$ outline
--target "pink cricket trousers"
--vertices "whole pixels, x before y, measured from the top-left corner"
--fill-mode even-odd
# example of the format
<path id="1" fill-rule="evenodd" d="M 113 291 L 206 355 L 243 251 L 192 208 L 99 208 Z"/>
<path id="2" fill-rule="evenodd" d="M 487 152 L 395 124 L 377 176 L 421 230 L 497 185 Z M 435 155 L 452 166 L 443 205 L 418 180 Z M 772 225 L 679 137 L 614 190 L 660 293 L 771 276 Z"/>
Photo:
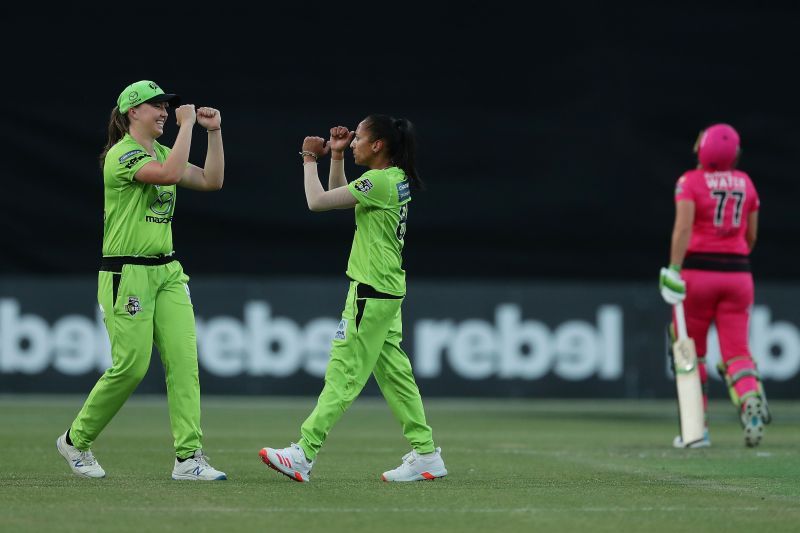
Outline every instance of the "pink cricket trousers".
<path id="1" fill-rule="evenodd" d="M 748 338 L 750 311 L 754 301 L 754 287 L 751 272 L 729 272 L 705 270 L 685 269 L 680 273 L 686 284 L 686 298 L 684 302 L 684 309 L 688 336 L 694 340 L 698 357 L 702 359 L 706 355 L 708 330 L 713 320 L 717 330 L 722 359 L 727 366 L 727 373 L 732 376 L 745 369 L 756 369 L 748 345 Z M 740 399 L 746 392 L 757 391 L 758 385 L 754 376 L 744 376 L 733 385 Z M 699 365 L 701 381 L 705 392 L 708 378 L 708 372 L 705 364 Z M 707 403 L 707 394 L 704 393 L 704 403 Z"/>

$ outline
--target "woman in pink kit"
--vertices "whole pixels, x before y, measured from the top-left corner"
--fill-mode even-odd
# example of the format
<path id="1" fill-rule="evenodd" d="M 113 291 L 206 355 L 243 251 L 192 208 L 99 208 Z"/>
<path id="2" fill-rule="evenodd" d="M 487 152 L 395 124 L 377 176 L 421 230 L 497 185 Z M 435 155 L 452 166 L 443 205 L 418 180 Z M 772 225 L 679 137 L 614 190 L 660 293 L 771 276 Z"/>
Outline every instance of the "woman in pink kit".
<path id="1" fill-rule="evenodd" d="M 748 331 L 750 311 L 754 300 L 754 288 L 748 257 L 756 241 L 759 201 L 755 187 L 747 174 L 735 169 L 739 154 L 739 134 L 728 124 L 715 124 L 701 132 L 695 145 L 699 163 L 697 169 L 688 171 L 678 179 L 675 192 L 676 214 L 671 243 L 669 268 L 661 268 L 659 287 L 664 301 L 673 305 L 683 300 L 688 334 L 695 342 L 699 371 L 704 393 L 704 409 L 707 409 L 707 385 L 708 375 L 705 363 L 707 333 L 712 321 L 716 325 L 722 357 L 718 370 L 727 383 L 731 398 L 738 411 L 744 432 L 745 445 L 755 447 L 762 439 L 764 427 L 770 420 L 766 397 L 748 346 Z M 710 445 L 707 428 L 704 439 L 688 447 L 705 447 Z M 675 447 L 686 447 L 679 436 L 672 442 Z"/>

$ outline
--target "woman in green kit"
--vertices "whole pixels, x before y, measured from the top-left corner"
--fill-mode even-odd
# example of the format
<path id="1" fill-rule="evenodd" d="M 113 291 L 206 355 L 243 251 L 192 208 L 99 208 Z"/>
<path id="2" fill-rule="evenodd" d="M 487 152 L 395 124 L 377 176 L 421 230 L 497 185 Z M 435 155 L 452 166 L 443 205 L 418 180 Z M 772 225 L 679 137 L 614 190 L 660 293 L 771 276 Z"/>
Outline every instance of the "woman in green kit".
<path id="1" fill-rule="evenodd" d="M 401 266 L 411 187 L 420 189 L 422 184 L 415 167 L 416 141 L 410 121 L 382 115 L 370 115 L 352 132 L 341 126 L 332 128 L 329 143 L 318 137 L 306 137 L 302 146 L 305 191 L 309 209 L 316 211 L 355 208 L 356 230 L 347 269 L 351 282 L 340 324 L 334 336 L 325 382 L 316 407 L 302 425 L 300 442 L 283 449 L 264 448 L 258 453 L 265 464 L 297 481 L 308 482 L 316 455 L 332 427 L 358 395 L 372 373 L 413 450 L 405 455 L 400 466 L 382 474 L 383 481 L 414 481 L 442 477 L 447 474 L 439 449 L 434 446 L 431 428 L 427 425 L 421 398 L 408 357 L 400 346 L 402 338 L 401 306 L 405 293 L 405 273 Z M 371 169 L 349 184 L 344 173 L 343 154 L 348 145 L 352 148 L 355 164 Z M 323 189 L 317 173 L 317 159 L 329 152 L 331 156 L 328 190 Z"/>
<path id="2" fill-rule="evenodd" d="M 175 110 L 179 131 L 172 149 L 158 143 L 168 117 L 170 104 L 177 105 L 179 98 L 174 94 L 166 94 L 155 82 L 143 80 L 126 87 L 119 96 L 110 118 L 107 143 L 100 157 L 104 181 L 104 223 L 103 254 L 98 283 L 98 298 L 111 344 L 112 365 L 98 381 L 69 429 L 57 439 L 57 448 L 76 475 L 92 478 L 104 478 L 105 472 L 91 452 L 91 445 L 129 397 L 147 372 L 154 342 L 159 350 L 165 371 L 170 418 L 176 454 L 172 478 L 178 480 L 225 480 L 226 474 L 210 466 L 202 450 L 200 422 L 200 398 L 194 313 L 185 274 L 173 251 L 171 226 L 175 212 L 176 185 L 203 191 L 220 190 L 224 177 L 224 154 L 221 133 L 221 115 L 217 109 L 184 104 Z M 207 130 L 208 146 L 204 169 L 187 163 L 195 122 Z"/>

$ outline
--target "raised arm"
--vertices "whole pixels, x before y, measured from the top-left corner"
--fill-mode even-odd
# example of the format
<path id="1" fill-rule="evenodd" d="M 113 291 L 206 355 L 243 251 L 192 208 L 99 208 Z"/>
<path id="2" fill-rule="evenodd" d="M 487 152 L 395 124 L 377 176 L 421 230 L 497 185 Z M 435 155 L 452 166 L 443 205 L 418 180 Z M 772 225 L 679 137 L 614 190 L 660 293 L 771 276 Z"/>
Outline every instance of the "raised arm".
<path id="1" fill-rule="evenodd" d="M 342 126 L 337 126 L 330 129 L 330 138 L 327 145 L 331 153 L 331 157 L 328 186 L 329 191 L 348 185 L 344 169 L 344 152 L 349 146 L 355 133 L 349 132 L 347 128 Z"/>
<path id="2" fill-rule="evenodd" d="M 321 137 L 306 137 L 302 146 L 302 152 L 316 155 L 303 155 L 304 185 L 307 202 L 309 209 L 316 212 L 337 209 L 353 208 L 358 202 L 347 187 L 341 186 L 332 190 L 325 191 L 322 186 L 318 174 L 317 159 L 328 152 L 329 148 Z"/>
<path id="3" fill-rule="evenodd" d="M 224 153 L 221 129 L 221 115 L 218 110 L 207 107 L 202 107 L 197 110 L 197 122 L 206 129 L 208 137 L 208 145 L 203 169 L 192 164 L 186 167 L 179 185 L 190 189 L 202 191 L 215 191 L 222 188 L 224 180 Z"/>
<path id="4" fill-rule="evenodd" d="M 192 136 L 192 129 L 196 119 L 196 113 L 194 105 L 182 105 L 176 109 L 176 118 L 179 128 L 178 135 L 170 153 L 164 162 L 152 161 L 146 164 L 136 172 L 135 179 L 140 182 L 157 185 L 172 185 L 180 182 L 187 165 Z"/>

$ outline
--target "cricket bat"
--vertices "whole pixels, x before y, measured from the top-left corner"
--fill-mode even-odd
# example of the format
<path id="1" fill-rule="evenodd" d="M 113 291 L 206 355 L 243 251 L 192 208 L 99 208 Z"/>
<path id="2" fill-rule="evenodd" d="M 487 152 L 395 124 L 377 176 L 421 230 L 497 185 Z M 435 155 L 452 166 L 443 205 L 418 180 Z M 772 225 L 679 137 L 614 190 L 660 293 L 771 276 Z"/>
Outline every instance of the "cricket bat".
<path id="1" fill-rule="evenodd" d="M 703 399 L 696 352 L 694 342 L 687 334 L 683 304 L 680 302 L 674 306 L 675 314 L 677 339 L 673 346 L 674 368 L 679 411 L 681 437 L 685 446 L 703 439 L 704 434 L 705 420 L 703 405 Z"/>

